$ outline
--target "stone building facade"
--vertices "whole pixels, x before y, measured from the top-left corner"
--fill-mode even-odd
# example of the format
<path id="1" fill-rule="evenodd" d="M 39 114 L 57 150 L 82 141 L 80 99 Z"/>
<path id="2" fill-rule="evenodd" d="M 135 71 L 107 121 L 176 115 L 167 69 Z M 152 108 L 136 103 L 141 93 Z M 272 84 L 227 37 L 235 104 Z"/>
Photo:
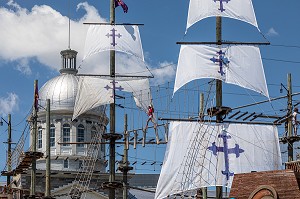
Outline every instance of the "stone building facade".
<path id="1" fill-rule="evenodd" d="M 51 192 L 68 192 L 79 171 L 84 167 L 87 161 L 86 158 L 90 150 L 97 154 L 93 155 L 94 159 L 93 179 L 91 181 L 91 189 L 99 189 L 104 181 L 108 181 L 108 176 L 105 172 L 107 163 L 105 149 L 105 144 L 101 144 L 91 150 L 89 142 L 104 142 L 101 135 L 106 132 L 106 127 L 109 121 L 105 113 L 105 107 L 99 107 L 89 111 L 72 120 L 73 113 L 78 87 L 78 79 L 76 65 L 76 58 L 77 52 L 73 50 L 69 49 L 61 51 L 62 67 L 60 71 L 60 75 L 46 82 L 39 90 L 39 102 L 38 121 L 36 143 L 37 151 L 44 153 L 44 158 L 37 160 L 36 185 L 36 191 L 37 195 L 41 195 L 45 192 L 46 148 L 46 101 L 50 98 L 50 141 L 51 163 Z M 14 177 L 18 187 L 28 194 L 30 189 L 31 182 L 30 175 L 30 169 L 26 172 Z M 32 144 L 32 133 L 30 136 L 30 147 Z M 103 194 L 97 194 L 99 198 L 103 198 Z"/>

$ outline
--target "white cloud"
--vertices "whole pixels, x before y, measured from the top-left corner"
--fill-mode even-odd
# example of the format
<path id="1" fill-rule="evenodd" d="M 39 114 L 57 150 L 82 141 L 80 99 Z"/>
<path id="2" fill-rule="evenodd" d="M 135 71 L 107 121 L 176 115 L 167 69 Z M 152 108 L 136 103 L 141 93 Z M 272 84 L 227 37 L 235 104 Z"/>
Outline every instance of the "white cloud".
<path id="1" fill-rule="evenodd" d="M 24 74 L 25 75 L 31 75 L 32 73 L 31 69 L 29 65 L 29 60 L 26 58 L 20 58 L 22 59 L 18 60 L 18 62 L 16 66 L 16 70 L 17 70 Z"/>
<path id="2" fill-rule="evenodd" d="M 69 20 L 67 16 L 64 16 L 59 12 L 47 5 L 36 5 L 29 10 L 21 7 L 12 0 L 10 0 L 5 7 L 0 7 L 0 27 L 5 27 L 0 30 L 0 41 L 1 45 L 0 52 L 0 59 L 7 61 L 17 61 L 18 63 L 15 69 L 27 75 L 33 74 L 30 67 L 31 57 L 44 65 L 54 70 L 58 71 L 61 67 L 61 62 L 60 51 L 68 48 L 68 27 Z M 77 4 L 77 11 L 81 9 L 85 11 L 85 15 L 76 20 L 71 20 L 71 48 L 78 51 L 77 62 L 77 66 L 80 66 L 79 72 L 91 74 L 109 74 L 109 52 L 105 53 L 101 53 L 88 59 L 81 63 L 83 52 L 86 33 L 88 26 L 83 24 L 85 22 L 106 22 L 108 21 L 100 16 L 96 8 L 85 2 Z M 143 75 L 150 75 L 150 73 L 142 62 L 138 61 L 135 57 L 127 55 L 121 53 L 117 53 L 116 68 L 116 73 L 122 74 Z M 171 63 L 165 62 L 160 64 L 159 69 L 154 69 L 155 79 L 153 81 L 157 84 L 164 83 L 173 79 L 175 72 L 173 65 L 169 67 L 163 67 Z M 145 53 L 147 60 L 151 60 L 149 53 Z M 38 74 L 38 71 L 33 72 Z"/>
<path id="3" fill-rule="evenodd" d="M 279 34 L 273 27 L 271 28 L 270 28 L 266 34 L 268 36 L 278 36 Z"/>
<path id="4" fill-rule="evenodd" d="M 18 110 L 19 96 L 14 93 L 8 93 L 8 97 L 5 98 L 3 97 L 0 98 L 0 114 L 3 116 L 13 112 L 14 110 Z"/>
<path id="5" fill-rule="evenodd" d="M 163 84 L 174 80 L 174 78 L 176 70 L 176 65 L 173 63 L 165 61 L 159 64 L 160 66 L 152 72 L 154 74 L 155 78 L 152 80 L 155 85 Z"/>
<path id="6" fill-rule="evenodd" d="M 30 10 L 21 7 L 16 3 L 11 0 L 7 3 L 7 7 L 0 7 L 0 27 L 6 27 L 0 29 L 0 41 L 1 45 L 0 52 L 0 59 L 12 61 L 26 60 L 23 58 L 36 58 L 41 63 L 53 69 L 59 70 L 61 61 L 59 52 L 68 48 L 68 24 L 69 20 L 67 16 L 62 16 L 59 12 L 46 5 L 35 6 Z M 106 19 L 101 18 L 94 7 L 85 2 L 78 4 L 77 9 L 82 9 L 86 11 L 86 14 L 77 21 L 71 20 L 71 48 L 79 52 L 78 56 L 78 60 L 81 60 L 81 54 L 83 49 L 86 32 L 88 26 L 83 24 L 83 22 L 104 22 Z"/>

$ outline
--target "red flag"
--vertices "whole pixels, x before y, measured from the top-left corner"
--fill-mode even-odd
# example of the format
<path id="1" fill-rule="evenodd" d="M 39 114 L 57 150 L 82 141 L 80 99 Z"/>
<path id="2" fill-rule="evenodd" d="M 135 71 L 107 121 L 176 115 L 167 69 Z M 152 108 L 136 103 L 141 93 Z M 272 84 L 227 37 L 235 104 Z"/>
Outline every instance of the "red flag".
<path id="1" fill-rule="evenodd" d="M 38 98 L 39 100 L 38 86 L 37 81 L 35 86 L 34 101 L 34 107 L 37 112 L 38 110 Z"/>
<path id="2" fill-rule="evenodd" d="M 122 1 L 124 0 L 115 0 L 115 7 L 121 6 L 123 9 L 124 13 L 127 13 L 128 12 L 128 8 L 127 5 Z"/>

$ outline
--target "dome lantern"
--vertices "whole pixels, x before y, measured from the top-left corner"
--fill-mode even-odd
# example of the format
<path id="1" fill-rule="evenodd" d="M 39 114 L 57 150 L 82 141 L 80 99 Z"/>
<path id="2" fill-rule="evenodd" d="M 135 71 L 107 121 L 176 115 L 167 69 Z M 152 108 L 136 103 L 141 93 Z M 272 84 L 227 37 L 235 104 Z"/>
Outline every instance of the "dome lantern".
<path id="1" fill-rule="evenodd" d="M 76 68 L 76 57 L 78 52 L 74 50 L 68 49 L 60 52 L 62 60 L 62 68 L 60 69 L 60 73 L 63 74 L 65 73 L 70 74 L 77 74 L 78 70 Z"/>

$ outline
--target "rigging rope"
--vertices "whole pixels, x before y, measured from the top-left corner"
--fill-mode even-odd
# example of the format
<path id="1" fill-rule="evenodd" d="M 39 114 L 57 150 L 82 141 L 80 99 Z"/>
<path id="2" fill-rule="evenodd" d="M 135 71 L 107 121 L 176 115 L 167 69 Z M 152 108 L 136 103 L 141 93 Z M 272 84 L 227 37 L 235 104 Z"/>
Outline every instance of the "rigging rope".
<path id="1" fill-rule="evenodd" d="M 102 133 L 105 133 L 106 128 L 102 126 L 98 127 L 97 125 L 96 134 L 92 136 L 91 144 L 88 145 L 86 155 L 83 160 L 81 168 L 79 170 L 70 190 L 67 198 L 81 198 L 82 194 L 84 199 L 86 197 L 86 193 L 90 185 L 90 183 L 93 173 L 95 165 L 99 155 L 99 150 L 101 150 L 101 145 L 97 143 L 102 140 Z M 101 118 L 100 122 L 101 126 L 104 121 L 104 117 L 101 117 Z M 102 111 L 102 114 L 105 114 L 105 107 Z"/>

